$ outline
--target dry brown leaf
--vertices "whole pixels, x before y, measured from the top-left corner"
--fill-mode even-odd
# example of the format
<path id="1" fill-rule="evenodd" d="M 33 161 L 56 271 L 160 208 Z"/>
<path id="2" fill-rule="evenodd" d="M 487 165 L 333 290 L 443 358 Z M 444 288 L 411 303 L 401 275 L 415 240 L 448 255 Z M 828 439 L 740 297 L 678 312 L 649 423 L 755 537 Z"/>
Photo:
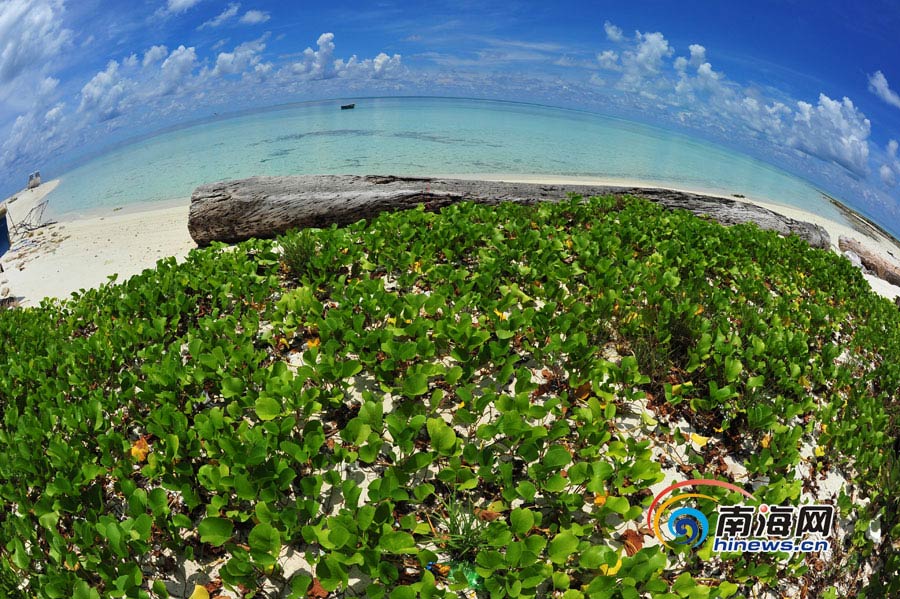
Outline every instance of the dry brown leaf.
<path id="1" fill-rule="evenodd" d="M 643 536 L 637 531 L 628 529 L 621 536 L 627 556 L 630 557 L 636 554 L 643 546 Z"/>
<path id="2" fill-rule="evenodd" d="M 487 509 L 475 508 L 474 512 L 477 517 L 481 520 L 487 522 L 491 522 L 496 520 L 501 517 L 502 513 Z"/>
<path id="3" fill-rule="evenodd" d="M 133 443 L 131 450 L 131 454 L 133 458 L 139 462 L 145 461 L 150 449 L 145 437 L 142 437 Z"/>
<path id="4" fill-rule="evenodd" d="M 310 588 L 307 592 L 307 598 L 316 599 L 326 599 L 329 594 L 321 585 L 318 579 L 314 577 L 312 584 Z"/>
<path id="5" fill-rule="evenodd" d="M 575 397 L 579 400 L 584 400 L 590 395 L 592 387 L 590 382 L 586 382 L 581 385 L 575 390 Z"/>

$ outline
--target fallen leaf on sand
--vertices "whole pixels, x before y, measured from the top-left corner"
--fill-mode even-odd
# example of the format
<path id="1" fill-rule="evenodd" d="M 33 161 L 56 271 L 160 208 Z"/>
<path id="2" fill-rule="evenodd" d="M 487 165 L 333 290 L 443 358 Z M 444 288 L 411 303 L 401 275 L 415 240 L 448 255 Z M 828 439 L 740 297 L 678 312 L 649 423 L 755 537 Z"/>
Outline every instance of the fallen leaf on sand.
<path id="1" fill-rule="evenodd" d="M 200 585 L 195 585 L 194 590 L 188 599 L 210 599 L 209 593 L 205 587 Z"/>
<path id="2" fill-rule="evenodd" d="M 307 598 L 314 599 L 324 599 L 328 597 L 329 593 L 322 586 L 317 578 L 314 578 L 312 584 L 310 588 L 307 592 Z"/>
<path id="3" fill-rule="evenodd" d="M 631 557 L 637 553 L 643 546 L 643 539 L 641 534 L 634 530 L 628 529 L 621 536 L 627 556 Z"/>
<path id="4" fill-rule="evenodd" d="M 133 443 L 131 450 L 131 454 L 133 458 L 139 462 L 145 461 L 150 449 L 145 437 L 142 437 Z"/>

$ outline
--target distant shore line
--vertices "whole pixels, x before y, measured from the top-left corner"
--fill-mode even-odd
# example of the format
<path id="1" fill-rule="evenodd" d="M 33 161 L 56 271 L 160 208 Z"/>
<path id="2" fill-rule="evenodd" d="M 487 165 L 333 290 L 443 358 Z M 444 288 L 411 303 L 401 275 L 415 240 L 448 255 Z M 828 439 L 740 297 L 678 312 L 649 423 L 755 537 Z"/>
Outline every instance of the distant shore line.
<path id="1" fill-rule="evenodd" d="M 75 290 L 100 286 L 113 274 L 118 274 L 118 281 L 155 266 L 156 260 L 169 256 L 182 261 L 196 245 L 188 231 L 190 197 L 186 195 L 180 198 L 131 203 L 118 206 L 89 208 L 90 214 L 52 214 L 60 222 L 29 241 L 28 250 L 2 256 L 2 264 L 7 271 L 1 280 L 24 305 L 36 305 L 45 297 L 65 298 Z M 757 205 L 788 218 L 821 226 L 831 236 L 831 250 L 839 253 L 838 242 L 840 236 L 860 238 L 860 228 L 850 224 L 869 221 L 848 208 L 840 222 L 810 211 L 749 197 L 676 189 L 646 181 L 635 181 L 553 177 L 541 175 L 496 174 L 485 176 L 452 175 L 459 179 L 474 179 L 481 182 L 477 187 L 489 190 L 498 182 L 544 187 L 549 191 L 561 185 L 593 187 L 599 192 L 640 195 L 646 190 L 664 193 L 701 195 L 713 199 Z M 873 222 L 861 240 L 871 250 L 896 262 L 900 256 L 900 243 Z M 874 290 L 888 298 L 900 296 L 900 290 L 866 274 Z M 61 189 L 48 197 L 51 209 L 56 195 L 65 189 Z M 47 182 L 36 189 L 48 192 Z"/>

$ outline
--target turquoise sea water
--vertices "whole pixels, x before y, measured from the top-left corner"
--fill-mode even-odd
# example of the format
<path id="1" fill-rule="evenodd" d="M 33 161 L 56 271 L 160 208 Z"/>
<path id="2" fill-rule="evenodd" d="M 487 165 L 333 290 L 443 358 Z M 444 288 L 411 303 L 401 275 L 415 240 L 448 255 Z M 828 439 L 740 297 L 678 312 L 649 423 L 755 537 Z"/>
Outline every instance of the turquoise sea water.
<path id="1" fill-rule="evenodd" d="M 339 110 L 339 101 L 292 105 L 209 122 L 171 131 L 115 149 L 66 173 L 50 201 L 54 215 L 63 216 L 140 203 L 188 197 L 196 186 L 213 181 L 261 175 L 313 174 L 374 174 L 429 175 L 469 174 L 540 175 L 633 179 L 665 186 L 747 196 L 814 211 L 826 217 L 845 222 L 841 214 L 809 183 L 765 163 L 711 144 L 654 127 L 577 111 L 506 102 L 429 98 L 358 99 L 354 110 Z"/>

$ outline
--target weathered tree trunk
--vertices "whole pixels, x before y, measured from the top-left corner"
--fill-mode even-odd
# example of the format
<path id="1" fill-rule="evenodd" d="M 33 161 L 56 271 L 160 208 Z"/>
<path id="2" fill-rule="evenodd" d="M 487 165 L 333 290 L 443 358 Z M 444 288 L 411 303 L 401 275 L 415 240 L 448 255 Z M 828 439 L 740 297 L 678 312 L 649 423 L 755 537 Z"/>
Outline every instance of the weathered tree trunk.
<path id="1" fill-rule="evenodd" d="M 235 242 L 255 237 L 264 238 L 273 237 L 291 229 L 348 224 L 373 217 L 382 212 L 413 208 L 421 202 L 431 211 L 459 201 L 494 204 L 504 201 L 532 204 L 541 201 L 559 201 L 571 193 L 587 197 L 598 195 L 632 195 L 646 198 L 670 208 L 683 208 L 728 225 L 750 222 L 785 235 L 796 234 L 816 248 L 830 248 L 830 238 L 822 227 L 780 216 L 769 210 L 739 201 L 668 190 L 606 186 L 537 184 L 383 176 L 317 175 L 284 177 L 255 177 L 243 180 L 220 182 L 197 187 L 192 196 L 188 227 L 192 237 L 201 247 L 214 241 Z"/>
<path id="2" fill-rule="evenodd" d="M 863 265 L 877 276 L 885 281 L 894 285 L 900 286 L 900 266 L 891 263 L 880 256 L 864 248 L 860 243 L 853 239 L 841 236 L 838 244 L 841 251 L 850 251 L 856 254 L 860 259 Z"/>

